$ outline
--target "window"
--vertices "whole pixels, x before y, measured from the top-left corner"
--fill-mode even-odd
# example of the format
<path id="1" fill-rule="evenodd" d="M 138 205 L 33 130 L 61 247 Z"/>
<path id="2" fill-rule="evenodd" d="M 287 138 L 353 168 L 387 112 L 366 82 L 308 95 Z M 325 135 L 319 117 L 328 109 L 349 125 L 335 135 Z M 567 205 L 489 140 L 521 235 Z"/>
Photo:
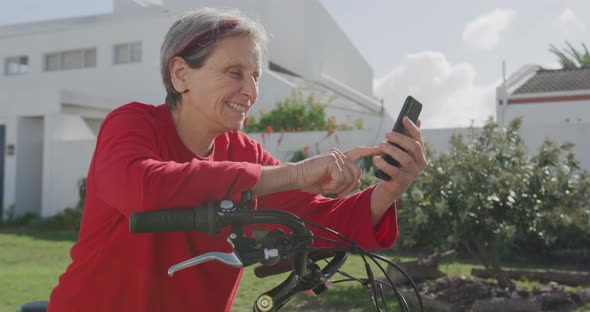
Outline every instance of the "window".
<path id="1" fill-rule="evenodd" d="M 142 47 L 141 42 L 130 43 L 118 44 L 114 46 L 114 64 L 125 64 L 132 63 L 141 62 L 142 54 Z"/>
<path id="2" fill-rule="evenodd" d="M 97 62 L 96 59 L 97 55 L 96 52 L 96 48 L 91 48 L 87 49 L 83 49 L 63 51 L 59 52 L 49 53 L 45 55 L 45 71 L 53 71 L 75 69 L 92 67 L 96 67 Z"/>
<path id="3" fill-rule="evenodd" d="M 47 54 L 45 57 L 45 70 L 47 71 L 60 70 L 61 68 L 61 54 L 59 53 L 50 53 L 52 54 Z"/>
<path id="4" fill-rule="evenodd" d="M 5 59 L 5 74 L 8 75 L 15 75 L 24 74 L 28 72 L 29 67 L 28 60 L 28 56 L 17 56 L 15 57 L 9 57 Z"/>

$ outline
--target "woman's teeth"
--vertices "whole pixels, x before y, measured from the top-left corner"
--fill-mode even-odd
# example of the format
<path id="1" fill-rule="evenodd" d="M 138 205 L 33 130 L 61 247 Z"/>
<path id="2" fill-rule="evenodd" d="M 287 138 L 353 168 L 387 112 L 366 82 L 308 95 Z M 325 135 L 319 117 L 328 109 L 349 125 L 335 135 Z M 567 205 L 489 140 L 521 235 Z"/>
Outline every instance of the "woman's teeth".
<path id="1" fill-rule="evenodd" d="M 234 110 L 241 112 L 246 112 L 247 108 L 248 107 L 244 106 L 229 102 L 226 102 L 227 105 Z"/>

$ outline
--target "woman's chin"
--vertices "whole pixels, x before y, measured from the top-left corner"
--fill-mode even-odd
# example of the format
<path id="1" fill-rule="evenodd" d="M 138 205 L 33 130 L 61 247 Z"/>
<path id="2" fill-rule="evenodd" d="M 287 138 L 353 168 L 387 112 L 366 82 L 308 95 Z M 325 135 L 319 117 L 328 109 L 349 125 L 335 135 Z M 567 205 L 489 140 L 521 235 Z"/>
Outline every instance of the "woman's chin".
<path id="1" fill-rule="evenodd" d="M 244 120 L 240 120 L 242 121 L 230 124 L 226 124 L 226 127 L 227 131 L 235 131 L 242 130 L 244 127 Z"/>

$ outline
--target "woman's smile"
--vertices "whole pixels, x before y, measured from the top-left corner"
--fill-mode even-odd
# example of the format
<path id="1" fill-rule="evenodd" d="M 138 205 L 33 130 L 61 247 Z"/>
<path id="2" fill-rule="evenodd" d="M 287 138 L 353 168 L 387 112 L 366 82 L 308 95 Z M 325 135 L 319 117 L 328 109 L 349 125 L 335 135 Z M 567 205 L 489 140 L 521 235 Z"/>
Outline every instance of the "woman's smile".
<path id="1" fill-rule="evenodd" d="M 232 110 L 243 113 L 246 113 L 249 107 L 249 105 L 244 105 L 238 104 L 231 102 L 225 102 L 225 106 L 226 105 L 232 109 Z"/>

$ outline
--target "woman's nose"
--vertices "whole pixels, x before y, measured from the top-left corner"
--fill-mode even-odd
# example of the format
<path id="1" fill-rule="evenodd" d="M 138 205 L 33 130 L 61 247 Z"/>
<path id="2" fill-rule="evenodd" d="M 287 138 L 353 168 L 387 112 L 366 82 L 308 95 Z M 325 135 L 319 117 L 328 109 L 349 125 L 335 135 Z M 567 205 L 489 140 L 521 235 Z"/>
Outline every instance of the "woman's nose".
<path id="1" fill-rule="evenodd" d="M 248 96 L 250 101 L 252 104 L 256 101 L 258 92 L 258 83 L 253 77 L 249 79 L 246 79 L 242 88 L 242 93 L 247 96 Z"/>

